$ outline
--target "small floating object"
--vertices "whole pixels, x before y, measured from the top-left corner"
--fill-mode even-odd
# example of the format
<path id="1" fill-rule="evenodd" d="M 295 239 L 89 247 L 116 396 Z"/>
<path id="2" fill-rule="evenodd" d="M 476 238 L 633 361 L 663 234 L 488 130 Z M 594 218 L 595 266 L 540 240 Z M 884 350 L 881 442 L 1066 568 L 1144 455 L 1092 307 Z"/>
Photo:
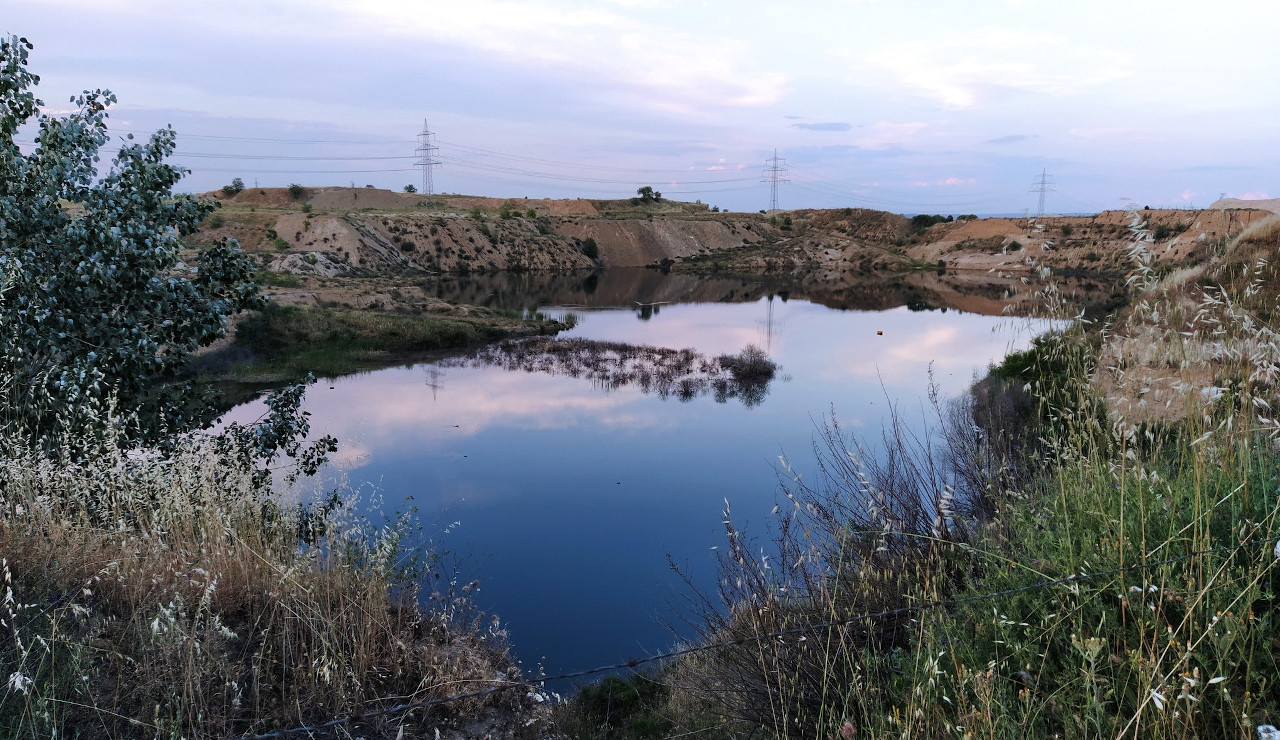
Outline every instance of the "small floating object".
<path id="1" fill-rule="evenodd" d="M 883 331 L 881 330 L 877 330 L 876 332 L 877 336 L 881 336 L 883 335 Z"/>

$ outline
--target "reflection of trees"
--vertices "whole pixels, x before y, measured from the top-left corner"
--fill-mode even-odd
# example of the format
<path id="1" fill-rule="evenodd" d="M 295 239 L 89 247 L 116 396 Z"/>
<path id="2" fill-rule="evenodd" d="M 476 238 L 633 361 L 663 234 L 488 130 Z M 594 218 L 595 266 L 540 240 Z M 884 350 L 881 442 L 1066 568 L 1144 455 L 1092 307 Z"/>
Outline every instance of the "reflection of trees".
<path id="1" fill-rule="evenodd" d="M 444 361 L 450 366 L 485 366 L 590 379 L 595 385 L 607 391 L 627 386 L 637 387 L 644 393 L 687 401 L 710 394 L 718 404 L 737 398 L 749 409 L 764 401 L 778 368 L 763 350 L 750 344 L 737 354 L 713 357 L 688 349 L 676 349 L 579 339 L 530 338 L 500 342 L 485 347 L 467 357 Z"/>

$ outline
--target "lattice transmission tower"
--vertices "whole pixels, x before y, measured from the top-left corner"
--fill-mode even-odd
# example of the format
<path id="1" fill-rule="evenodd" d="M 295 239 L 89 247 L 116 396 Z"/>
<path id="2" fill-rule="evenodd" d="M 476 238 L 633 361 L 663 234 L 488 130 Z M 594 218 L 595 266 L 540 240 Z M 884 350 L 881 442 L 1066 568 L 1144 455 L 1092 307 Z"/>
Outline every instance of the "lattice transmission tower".
<path id="1" fill-rule="evenodd" d="M 1042 174 L 1033 182 L 1031 192 L 1039 194 L 1037 216 L 1043 216 L 1045 209 L 1045 197 L 1047 192 L 1054 192 L 1053 185 L 1052 176 L 1047 175 L 1046 171 L 1042 169 Z"/>
<path id="2" fill-rule="evenodd" d="M 778 184 L 790 181 L 787 177 L 788 171 L 785 165 L 785 160 L 777 156 L 777 150 L 775 149 L 774 156 L 766 160 L 767 165 L 763 173 L 762 182 L 767 182 L 771 184 L 770 212 L 778 211 Z"/>
<path id="3" fill-rule="evenodd" d="M 441 165 L 441 161 L 437 158 L 438 148 L 434 142 L 435 134 L 430 131 L 426 117 L 424 118 L 423 129 L 418 135 L 419 145 L 416 150 L 419 159 L 414 164 L 422 170 L 422 193 L 429 195 L 434 195 L 433 169 Z"/>

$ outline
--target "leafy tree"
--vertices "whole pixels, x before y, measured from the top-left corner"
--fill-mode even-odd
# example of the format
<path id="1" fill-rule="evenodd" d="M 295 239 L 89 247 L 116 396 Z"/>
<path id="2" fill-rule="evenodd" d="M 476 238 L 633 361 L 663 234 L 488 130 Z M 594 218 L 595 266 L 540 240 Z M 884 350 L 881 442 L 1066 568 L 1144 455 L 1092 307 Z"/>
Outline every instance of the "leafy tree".
<path id="1" fill-rule="evenodd" d="M 27 70 L 30 42 L 11 36 L 0 41 L 0 384 L 8 402 L 3 422 L 18 434 L 51 450 L 70 442 L 89 445 L 94 431 L 117 430 L 128 439 L 190 427 L 199 417 L 180 389 L 156 382 L 173 377 L 198 348 L 225 335 L 225 317 L 263 303 L 249 262 L 231 239 L 184 257 L 182 241 L 214 207 L 211 202 L 172 193 L 173 186 L 186 172 L 165 162 L 175 149 L 175 132 L 167 126 L 140 144 L 127 137 L 106 173 L 98 173 L 99 149 L 108 142 L 107 109 L 116 97 L 107 90 L 87 91 L 71 100 L 76 110 L 62 118 L 42 114 L 33 90 L 40 78 Z M 34 119 L 38 122 L 35 148 L 25 155 L 14 140 L 21 127 Z"/>
<path id="2" fill-rule="evenodd" d="M 233 179 L 231 183 L 222 187 L 222 192 L 227 195 L 233 195 L 237 194 L 246 188 L 242 179 L 238 177 Z"/>
<path id="3" fill-rule="evenodd" d="M 404 187 L 403 192 L 411 194 L 418 192 L 416 188 L 413 184 L 408 184 Z"/>
<path id="4" fill-rule="evenodd" d="M 293 183 L 288 186 L 288 190 L 292 198 L 297 199 L 303 195 L 304 189 L 302 185 L 295 183 Z"/>
<path id="5" fill-rule="evenodd" d="M 653 202 L 661 199 L 661 193 L 657 191 L 651 186 L 644 186 L 637 189 L 636 194 L 645 202 Z"/>

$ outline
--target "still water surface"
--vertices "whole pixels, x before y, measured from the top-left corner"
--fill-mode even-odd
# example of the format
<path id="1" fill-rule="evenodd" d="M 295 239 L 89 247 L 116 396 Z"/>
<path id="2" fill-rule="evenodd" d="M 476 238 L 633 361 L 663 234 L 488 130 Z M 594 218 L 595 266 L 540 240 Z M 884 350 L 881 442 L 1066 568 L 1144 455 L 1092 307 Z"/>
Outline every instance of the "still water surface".
<path id="1" fill-rule="evenodd" d="M 837 310 L 798 299 L 748 297 L 739 303 L 668 303 L 645 307 L 574 307 L 580 323 L 564 336 L 694 350 L 712 357 L 756 344 L 782 367 L 761 398 L 717 401 L 713 393 L 682 400 L 629 385 L 611 388 L 591 379 L 481 364 L 432 364 L 393 368 L 317 384 L 306 398 L 314 433 L 331 433 L 341 441 L 337 461 L 354 485 L 377 487 L 388 511 L 416 505 L 438 545 L 461 557 L 459 578 L 482 582 L 475 598 L 479 608 L 500 616 L 526 669 L 540 666 L 550 675 L 658 653 L 672 646 L 688 587 L 669 568 L 669 559 L 690 571 L 697 586 L 710 594 L 715 588 L 714 550 L 723 540 L 722 511 L 728 499 L 735 520 L 764 535 L 775 497 L 778 457 L 783 454 L 798 472 L 814 471 L 811 443 L 824 416 L 834 412 L 846 429 L 875 440 L 891 401 L 918 419 L 931 372 L 944 394 L 960 394 L 978 371 L 1030 340 L 1026 321 L 939 310 Z M 232 415 L 252 419 L 261 406 L 248 405 Z"/>

